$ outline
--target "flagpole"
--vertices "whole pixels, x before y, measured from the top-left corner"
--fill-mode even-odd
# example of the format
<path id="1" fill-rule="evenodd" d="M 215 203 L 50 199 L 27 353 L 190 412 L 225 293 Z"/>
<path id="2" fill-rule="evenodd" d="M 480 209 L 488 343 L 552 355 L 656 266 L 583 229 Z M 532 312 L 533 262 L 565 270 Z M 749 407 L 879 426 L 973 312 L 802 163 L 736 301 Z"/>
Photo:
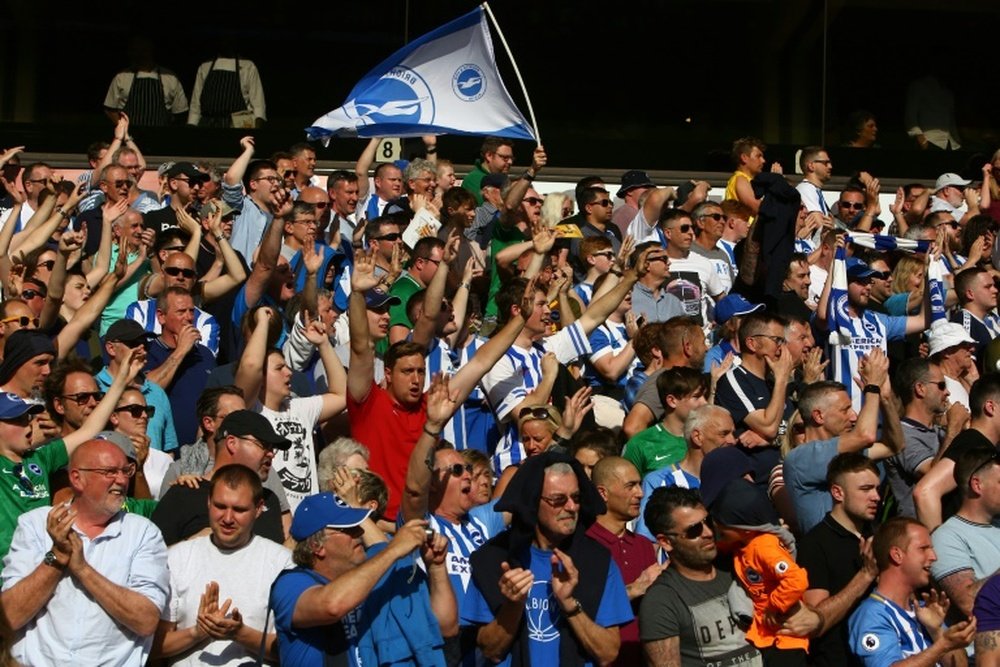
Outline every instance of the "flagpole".
<path id="1" fill-rule="evenodd" d="M 484 1 L 481 5 L 496 30 L 501 43 L 509 58 L 525 98 L 536 140 L 539 145 L 541 145 L 541 140 L 540 135 L 530 99 L 527 90 L 513 56 L 500 27 L 488 4 Z"/>

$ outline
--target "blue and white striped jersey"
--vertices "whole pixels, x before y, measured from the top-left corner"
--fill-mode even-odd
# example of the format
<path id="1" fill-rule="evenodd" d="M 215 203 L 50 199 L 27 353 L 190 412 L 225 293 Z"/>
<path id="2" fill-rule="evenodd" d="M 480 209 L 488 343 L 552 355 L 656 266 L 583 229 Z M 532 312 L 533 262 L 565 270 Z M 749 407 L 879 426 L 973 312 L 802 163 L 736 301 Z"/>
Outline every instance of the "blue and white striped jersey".
<path id="1" fill-rule="evenodd" d="M 840 333 L 830 333 L 827 349 L 827 357 L 830 361 L 827 371 L 828 379 L 843 383 L 851 397 L 855 411 L 860 411 L 862 403 L 862 395 L 853 378 L 858 376 L 859 361 L 862 356 L 877 348 L 887 353 L 887 341 L 904 339 L 906 331 L 906 317 L 885 315 L 871 310 L 865 310 L 860 317 L 853 317 L 845 310 L 841 315 L 841 326 L 849 328 L 852 333 L 850 337 Z"/>
<path id="2" fill-rule="evenodd" d="M 148 331 L 158 335 L 163 331 L 156 317 L 156 299 L 145 299 L 131 303 L 126 309 L 124 317 L 138 322 Z M 213 355 L 217 355 L 219 347 L 220 329 L 218 322 L 212 315 L 196 307 L 195 312 L 194 326 L 200 332 L 202 337 L 200 343 L 209 349 Z"/>
<path id="3" fill-rule="evenodd" d="M 642 482 L 643 497 L 641 501 L 639 516 L 637 520 L 634 532 L 647 538 L 655 544 L 657 541 L 646 526 L 644 514 L 647 503 L 653 492 L 659 487 L 676 487 L 690 489 L 700 489 L 700 479 L 682 469 L 679 464 L 675 463 L 661 469 L 650 472 L 644 478 Z"/>
<path id="4" fill-rule="evenodd" d="M 850 617 L 848 624 L 849 635 L 848 646 L 851 653 L 866 667 L 888 667 L 897 662 L 918 654 L 930 648 L 932 642 L 912 610 L 902 608 L 893 602 L 874 592 L 864 600 Z"/>

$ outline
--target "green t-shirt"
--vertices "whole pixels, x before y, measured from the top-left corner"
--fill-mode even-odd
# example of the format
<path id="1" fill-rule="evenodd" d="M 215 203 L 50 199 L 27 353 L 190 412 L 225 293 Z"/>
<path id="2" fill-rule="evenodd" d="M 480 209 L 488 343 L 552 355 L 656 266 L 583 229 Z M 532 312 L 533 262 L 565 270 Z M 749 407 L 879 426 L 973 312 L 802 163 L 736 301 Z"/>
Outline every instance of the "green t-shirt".
<path id="1" fill-rule="evenodd" d="M 145 518 L 150 519 L 158 503 L 156 499 L 138 499 L 131 497 L 127 497 L 123 505 L 123 509 L 128 513 L 136 514 Z"/>
<path id="2" fill-rule="evenodd" d="M 493 232 L 490 246 L 491 268 L 489 293 L 484 315 L 489 318 L 497 319 L 498 313 L 495 299 L 501 287 L 501 277 L 494 258 L 504 249 L 510 246 L 530 239 L 515 225 L 505 228 L 498 220 L 493 226 Z"/>
<path id="3" fill-rule="evenodd" d="M 648 428 L 632 437 L 627 443 L 622 456 L 632 462 L 636 467 L 643 478 L 650 472 L 664 468 L 683 459 L 688 449 L 684 437 L 675 435 L 665 429 L 661 423 Z"/>
<path id="4" fill-rule="evenodd" d="M 409 300 L 414 294 L 423 289 L 409 273 L 405 272 L 394 282 L 389 291 L 390 295 L 400 297 L 401 304 L 390 306 L 390 327 L 398 325 L 405 326 L 412 330 L 413 324 L 407 316 L 406 307 Z"/>
<path id="5" fill-rule="evenodd" d="M 69 460 L 65 444 L 62 439 L 56 439 L 26 454 L 20 464 L 0 455 L 0 538 L 0 562 L 7 553 L 20 515 L 33 509 L 51 504 L 51 495 L 49 484 L 49 474 L 68 465 Z"/>

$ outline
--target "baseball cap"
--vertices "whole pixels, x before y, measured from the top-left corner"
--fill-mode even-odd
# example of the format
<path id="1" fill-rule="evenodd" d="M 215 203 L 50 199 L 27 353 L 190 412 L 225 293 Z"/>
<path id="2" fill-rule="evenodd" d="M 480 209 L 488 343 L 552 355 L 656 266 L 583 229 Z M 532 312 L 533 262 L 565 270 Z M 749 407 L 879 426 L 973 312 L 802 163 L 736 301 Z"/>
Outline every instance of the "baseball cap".
<path id="1" fill-rule="evenodd" d="M 377 286 L 365 291 L 365 297 L 366 307 L 370 309 L 376 309 L 394 305 L 400 305 L 402 302 L 399 296 L 389 294 Z"/>
<path id="2" fill-rule="evenodd" d="M 952 186 L 957 187 L 964 187 L 970 184 L 971 181 L 961 178 L 958 174 L 949 172 L 939 176 L 935 183 L 934 192 L 937 192 L 946 187 Z"/>
<path id="3" fill-rule="evenodd" d="M 928 336 L 928 342 L 929 348 L 928 355 L 931 356 L 955 346 L 963 344 L 975 344 L 975 340 L 971 338 L 962 325 L 957 323 L 941 321 L 937 321 L 932 327 Z"/>
<path id="4" fill-rule="evenodd" d="M 629 170 L 624 173 L 621 179 L 621 186 L 615 196 L 620 199 L 630 190 L 641 187 L 656 187 L 646 172 L 641 170 Z"/>
<path id="5" fill-rule="evenodd" d="M 277 450 L 288 450 L 292 444 L 287 439 L 277 434 L 269 421 L 261 414 L 245 409 L 229 413 L 222 422 L 218 430 L 217 441 L 229 436 L 239 437 L 250 436 L 257 438 L 262 443 L 268 445 Z"/>
<path id="6" fill-rule="evenodd" d="M 291 536 L 295 539 L 301 541 L 327 527 L 334 528 L 348 528 L 360 525 L 371 513 L 372 509 L 361 509 L 351 507 L 333 493 L 327 492 L 306 497 L 302 500 L 296 509 L 290 529 Z"/>
<path id="7" fill-rule="evenodd" d="M 40 404 L 25 400 L 16 394 L 8 392 L 0 393 L 0 420 L 15 419 L 27 413 L 34 414 L 40 413 L 44 410 L 44 406 Z"/>
<path id="8" fill-rule="evenodd" d="M 124 318 L 117 321 L 110 326 L 105 336 L 105 342 L 121 342 L 127 344 L 138 342 L 145 342 L 151 340 L 157 336 L 154 333 L 146 331 L 144 327 L 136 321 L 131 319 Z"/>
<path id="9" fill-rule="evenodd" d="M 124 434 L 114 431 L 105 430 L 98 433 L 94 436 L 94 439 L 103 440 L 107 441 L 116 446 L 125 454 L 126 458 L 132 461 L 137 461 L 137 453 L 131 439 Z"/>
<path id="10" fill-rule="evenodd" d="M 860 280 L 883 276 L 882 272 L 876 271 L 870 268 L 867 263 L 857 258 L 851 257 L 846 260 L 847 277 L 849 281 L 854 280 Z"/>
<path id="11" fill-rule="evenodd" d="M 735 316 L 742 316 L 756 311 L 763 308 L 763 304 L 752 304 L 740 294 L 731 293 L 719 301 L 715 307 L 715 319 L 716 323 L 721 325 L 726 323 L 730 319 Z"/>
<path id="12" fill-rule="evenodd" d="M 166 173 L 166 178 L 177 178 L 183 176 L 187 177 L 192 182 L 202 182 L 210 180 L 210 175 L 199 170 L 191 162 L 175 162 Z"/>

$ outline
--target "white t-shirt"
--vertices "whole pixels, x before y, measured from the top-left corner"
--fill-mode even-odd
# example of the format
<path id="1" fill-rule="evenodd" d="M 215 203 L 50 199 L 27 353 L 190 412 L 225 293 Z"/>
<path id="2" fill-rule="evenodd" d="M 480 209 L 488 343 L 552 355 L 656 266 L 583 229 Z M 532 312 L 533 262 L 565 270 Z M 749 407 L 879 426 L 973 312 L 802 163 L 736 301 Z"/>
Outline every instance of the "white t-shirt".
<path id="1" fill-rule="evenodd" d="M 810 264 L 809 267 L 811 283 L 809 287 L 807 303 L 814 305 L 818 304 L 821 295 L 827 279 L 828 271 L 814 264 Z"/>
<path id="2" fill-rule="evenodd" d="M 232 599 L 231 608 L 238 608 L 246 626 L 263 630 L 271 583 L 282 570 L 293 567 L 290 550 L 267 539 L 254 536 L 246 546 L 234 551 L 221 550 L 212 543 L 210 535 L 176 543 L 168 552 L 168 562 L 170 573 L 170 595 L 163 619 L 177 624 L 179 630 L 196 625 L 200 598 L 209 582 L 218 582 L 220 606 L 226 599 Z M 235 667 L 253 663 L 255 656 L 236 641 L 224 640 L 213 640 L 168 660 L 169 665 Z"/>
<path id="3" fill-rule="evenodd" d="M 143 473 L 153 498 L 159 498 L 163 480 L 167 471 L 174 459 L 170 454 L 150 447 L 148 455 L 143 467 Z"/>
<path id="4" fill-rule="evenodd" d="M 277 434 L 291 441 L 291 447 L 285 451 L 277 451 L 272 462 L 272 474 L 277 475 L 284 489 L 293 515 L 301 499 L 320 492 L 316 466 L 316 455 L 313 439 L 313 431 L 318 422 L 323 403 L 323 396 L 314 396 L 289 399 L 285 411 L 276 412 L 257 402 L 253 409 L 268 419 Z"/>
<path id="5" fill-rule="evenodd" d="M 714 298 L 725 292 L 725 287 L 709 258 L 691 252 L 685 259 L 670 258 L 669 263 L 670 276 L 664 288 L 683 302 L 688 316 L 699 318 L 704 323 L 711 322 L 714 309 L 710 312 L 709 308 L 714 302 Z"/>
<path id="6" fill-rule="evenodd" d="M 955 379 L 945 375 L 944 380 L 952 402 L 962 404 L 966 409 L 970 409 L 970 404 L 969 395 L 962 383 Z"/>

